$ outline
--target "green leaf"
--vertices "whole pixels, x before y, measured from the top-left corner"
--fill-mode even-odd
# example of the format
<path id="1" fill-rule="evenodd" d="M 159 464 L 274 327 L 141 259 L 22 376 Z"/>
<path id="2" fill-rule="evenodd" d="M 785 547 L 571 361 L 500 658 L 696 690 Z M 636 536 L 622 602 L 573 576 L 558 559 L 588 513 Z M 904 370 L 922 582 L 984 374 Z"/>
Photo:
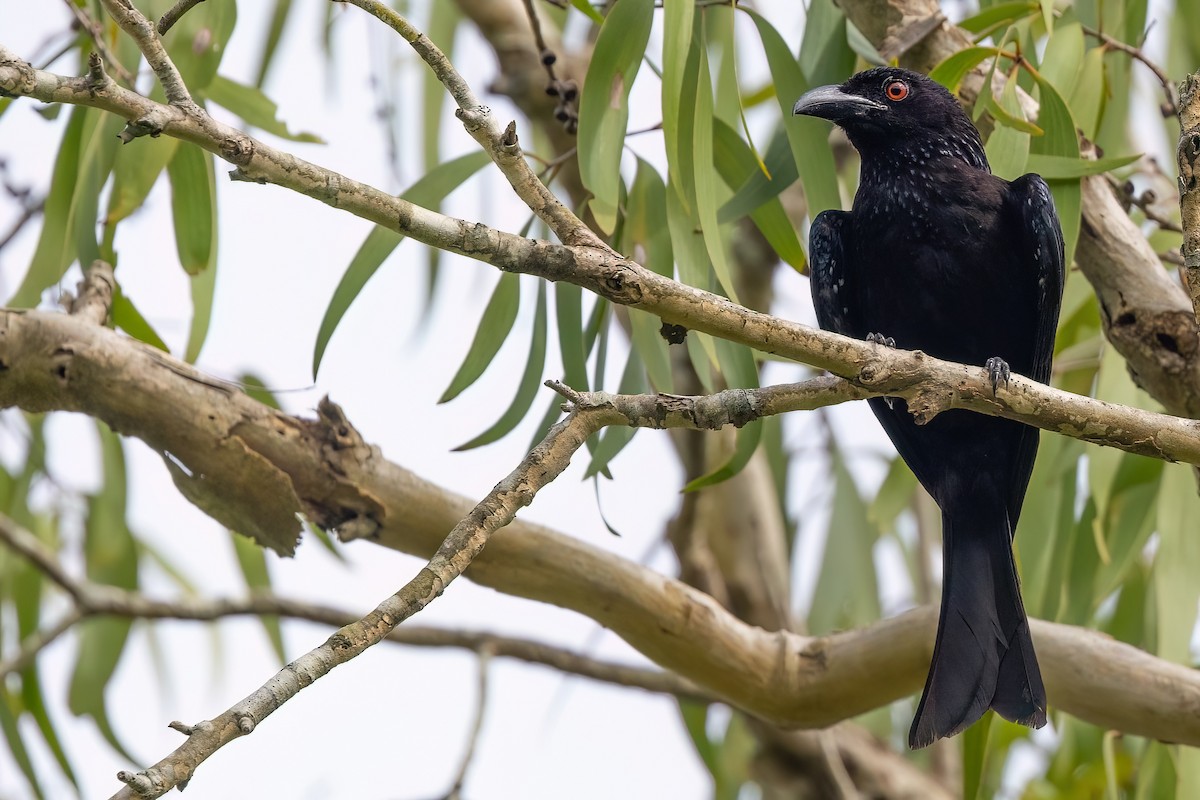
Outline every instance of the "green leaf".
<path id="1" fill-rule="evenodd" d="M 564 371 L 564 383 L 578 391 L 587 391 L 588 385 L 586 367 L 587 353 L 584 346 L 584 326 L 582 316 L 582 288 L 564 281 L 555 284 L 555 306 L 560 350 Z"/>
<path id="2" fill-rule="evenodd" d="M 484 432 L 454 449 L 460 452 L 497 441 L 515 428 L 525 416 L 542 382 L 547 336 L 547 294 L 545 281 L 538 281 L 538 295 L 533 332 L 527 364 L 518 386 L 517 392 L 509 406 L 499 419 Z"/>
<path id="3" fill-rule="evenodd" d="M 714 148 L 713 137 L 713 100 L 707 50 L 702 48 L 699 58 L 699 66 L 696 111 L 696 123 L 693 128 L 692 152 L 694 157 L 695 173 L 696 209 L 704 243 L 715 275 L 726 296 L 738 303 L 737 296 L 727 257 L 727 247 L 717 218 L 718 198 L 717 177 L 713 165 Z"/>
<path id="4" fill-rule="evenodd" d="M 275 56 L 283 31 L 291 10 L 292 0 L 275 0 L 266 36 L 262 48 L 254 85 L 259 88 L 263 86 Z"/>
<path id="5" fill-rule="evenodd" d="M 1008 124 L 1000 124 L 995 127 L 986 144 L 986 153 L 994 174 L 1011 181 L 1025 173 L 1030 143 L 1030 134 Z M 1016 80 L 1008 80 L 1006 84 L 1000 100 L 1000 107 L 1006 110 L 1006 115 L 996 115 L 1000 122 L 1004 116 L 1024 122 L 1021 109 L 1016 95 L 1017 85 Z"/>
<path id="6" fill-rule="evenodd" d="M 372 276 L 403 239 L 403 235 L 386 228 L 374 227 L 351 261 L 337 287 L 322 319 L 314 347 L 313 374 L 315 378 L 331 337 L 350 306 Z M 491 159 L 483 151 L 476 151 L 440 165 L 415 182 L 401 197 L 417 205 L 436 210 L 444 199 Z"/>
<path id="7" fill-rule="evenodd" d="M 103 483 L 99 493 L 88 496 L 88 512 L 85 526 L 84 553 L 87 577 L 91 581 L 133 591 L 138 588 L 138 563 L 136 543 L 126 524 L 126 477 L 124 455 L 119 438 L 102 424 L 98 422 L 103 468 Z M 91 716 L 102 734 L 116 750 L 132 760 L 117 739 L 108 719 L 105 697 L 105 690 L 119 663 L 132 623 L 129 619 L 111 618 L 96 618 L 83 621 L 77 629 L 79 643 L 68 695 L 68 706 L 74 714 Z"/>
<path id="8" fill-rule="evenodd" d="M 1036 13 L 1039 9 L 1038 3 L 1027 0 L 1017 0 L 1013 2 L 998 3 L 984 9 L 979 13 L 960 22 L 958 26 L 969 32 L 978 34 L 1002 25 L 1008 25 L 1019 19 Z"/>
<path id="9" fill-rule="evenodd" d="M 737 434 L 733 452 L 725 463 L 705 475 L 698 477 L 686 484 L 683 491 L 688 492 L 697 491 L 724 481 L 740 473 L 755 453 L 763 437 L 761 419 L 756 419 L 741 427 Z M 746 347 L 720 339 L 715 342 L 722 372 L 731 387 L 753 388 L 758 386 L 758 372 L 752 351 Z"/>
<path id="10" fill-rule="evenodd" d="M 964 800 L 977 800 L 984 785 L 984 778 L 988 768 L 988 743 L 995 715 L 989 711 L 976 723 L 962 733 L 962 760 L 963 796 Z"/>
<path id="11" fill-rule="evenodd" d="M 854 71 L 855 54 L 850 48 L 847 40 L 845 16 L 832 0 L 812 0 L 807 9 L 802 42 L 799 57 L 799 66 L 807 82 L 811 86 L 839 83 Z"/>
<path id="12" fill-rule="evenodd" d="M 806 257 L 795 230 L 778 197 L 772 197 L 750 212 L 752 220 L 779 257 L 798 271 L 802 271 L 806 265 Z M 757 169 L 756 158 L 747 144 L 740 138 L 735 130 L 719 120 L 714 120 L 714 162 L 721 177 L 730 187 L 743 182 L 746 174 L 761 174 L 761 170 Z"/>
<path id="13" fill-rule="evenodd" d="M 438 402 L 443 403 L 451 400 L 475 382 L 490 364 L 511 331 L 518 313 L 520 301 L 520 287 L 519 276 L 514 273 L 502 273 L 479 323 L 475 337 L 462 364 Z"/>
<path id="14" fill-rule="evenodd" d="M 800 177 L 792 156 L 786 133 L 781 129 L 772 137 L 763 161 L 767 173 L 758 168 L 752 170 L 740 186 L 735 187 L 735 194 L 719 209 L 718 220 L 723 223 L 738 219 L 748 214 L 781 193 Z"/>
<path id="15" fill-rule="evenodd" d="M 194 363 L 198 357 L 206 340 L 211 321 L 217 274 L 217 268 L 215 262 L 210 267 L 199 274 L 190 277 L 190 289 L 193 309 L 184 357 L 187 362 Z M 216 255 L 215 230 L 212 254 Z"/>
<path id="16" fill-rule="evenodd" d="M 834 494 L 821 568 L 808 619 L 810 632 L 817 635 L 858 627 L 879 618 L 881 614 L 873 552 L 878 533 L 868 518 L 867 509 L 839 451 L 834 451 L 832 458 Z"/>
<path id="17" fill-rule="evenodd" d="M 757 13 L 746 11 L 755 23 L 763 45 L 771 74 L 776 86 L 776 93 L 793 157 L 807 198 L 810 217 L 815 217 L 820 211 L 842 206 L 832 152 L 829 145 L 830 128 L 823 120 L 807 117 L 794 117 L 791 113 L 795 100 L 810 87 L 783 38 L 773 26 Z"/>
<path id="18" fill-rule="evenodd" d="M 615 229 L 621 188 L 620 165 L 629 115 L 628 98 L 648 42 L 653 16 L 654 0 L 624 0 L 612 7 L 602 26 L 594 48 L 580 100 L 578 143 L 580 172 L 583 184 L 594 195 L 589 204 L 598 225 L 607 234 Z"/>
<path id="19" fill-rule="evenodd" d="M 1135 154 L 1095 159 L 1074 158 L 1040 154 L 1031 154 L 1028 159 L 1027 166 L 1028 171 L 1037 173 L 1047 180 L 1075 179 L 1090 175 L 1099 174 L 1120 168 L 1138 160 L 1143 154 Z"/>
<path id="20" fill-rule="evenodd" d="M 232 3 L 202 3 L 183 16 L 162 39 L 167 50 L 193 96 L 202 96 L 215 77 L 237 20 L 237 6 Z"/>
<path id="21" fill-rule="evenodd" d="M 1158 654 L 1168 660 L 1188 665 L 1193 663 L 1190 645 L 1197 619 L 1197 605 L 1200 600 L 1200 582 L 1195 577 L 1200 574 L 1200 539 L 1196 535 L 1196 523 L 1200 518 L 1200 502 L 1191 468 L 1182 464 L 1167 464 L 1163 472 L 1157 506 L 1159 545 L 1154 561 L 1153 581 L 1156 609 Z"/>
<path id="22" fill-rule="evenodd" d="M 957 93 L 960 83 L 964 77 L 987 58 L 997 56 L 1001 48 L 988 46 L 976 46 L 961 50 L 951 55 L 938 64 L 929 74 L 930 78 L 941 84 L 953 93 Z"/>
<path id="23" fill-rule="evenodd" d="M 115 288 L 111 312 L 111 318 L 115 326 L 137 339 L 168 353 L 169 349 L 153 328 L 119 287 Z"/>
<path id="24" fill-rule="evenodd" d="M 1077 160 L 1080 154 L 1075 124 L 1067 106 L 1053 85 L 1039 76 L 1035 76 L 1040 92 L 1040 108 L 1038 122 L 1046 134 L 1031 141 L 1031 154 L 1059 156 Z M 1065 248 L 1065 264 L 1072 263 L 1081 223 L 1081 188 L 1078 179 L 1048 181 L 1062 229 Z"/>
<path id="25" fill-rule="evenodd" d="M 40 237 L 28 270 L 20 286 L 8 303 L 15 307 L 34 307 L 39 302 L 42 291 L 58 282 L 66 270 L 77 257 L 88 263 L 100 256 L 95 237 L 95 226 L 98 210 L 99 192 L 115 155 L 115 133 L 119 120 L 103 111 L 77 107 L 71 112 L 56 159 L 49 192 L 45 203 Z M 100 142 L 106 132 L 114 135 L 111 142 Z"/>
<path id="26" fill-rule="evenodd" d="M 228 533 L 246 588 L 252 592 L 259 591 L 269 591 L 273 588 L 264 549 L 258 545 L 251 539 L 230 530 Z M 260 615 L 256 619 L 262 626 L 273 651 L 282 666 L 287 661 L 280 620 L 277 615 Z"/>
<path id="27" fill-rule="evenodd" d="M 604 22 L 604 18 L 592 5 L 588 0 L 571 0 L 572 6 L 591 19 L 594 23 L 601 24 Z"/>
<path id="28" fill-rule="evenodd" d="M 880 531 L 890 530 L 899 514 L 910 505 L 918 485 L 915 476 L 902 459 L 897 457 L 892 459 L 887 473 L 873 501 L 868 509 L 868 519 Z"/>
<path id="29" fill-rule="evenodd" d="M 186 145 L 178 148 L 167 167 L 171 185 L 173 218 L 177 251 L 181 265 L 189 275 L 197 275 L 210 266 L 215 252 L 216 222 L 215 215 L 215 184 L 209 154 L 195 146 Z"/>
<path id="30" fill-rule="evenodd" d="M 240 117 L 246 124 L 287 140 L 312 143 L 324 143 L 321 138 L 313 134 L 304 132 L 292 133 L 284 122 L 278 119 L 278 108 L 276 103 L 266 96 L 261 89 L 236 82 L 221 75 L 216 75 L 206 90 L 207 98 Z"/>
<path id="31" fill-rule="evenodd" d="M 112 187 L 105 221 L 110 227 L 126 218 L 141 207 L 153 186 L 175 154 L 181 143 L 179 139 L 168 136 L 150 137 L 140 137 L 129 144 L 118 149 L 114 162 Z"/>
<path id="32" fill-rule="evenodd" d="M 1053 84 L 1064 97 L 1069 97 L 1074 91 L 1080 78 L 1091 81 L 1096 77 L 1091 75 L 1080 75 L 1084 59 L 1085 45 L 1083 30 L 1073 10 L 1068 7 L 1054 32 L 1047 39 L 1045 47 L 1038 69 L 1043 78 Z"/>
<path id="33" fill-rule="evenodd" d="M 4 683 L 0 681 L 0 729 L 3 733 L 2 739 L 7 745 L 13 760 L 21 771 L 34 794 L 40 800 L 45 797 L 38 779 L 38 774 L 31 759 L 18 723 L 20 712 L 20 705 L 15 696 L 8 691 Z"/>
<path id="34" fill-rule="evenodd" d="M 673 186 L 676 198 L 689 213 L 694 190 L 693 171 L 690 147 L 694 122 L 696 75 L 698 66 L 699 46 L 692 46 L 696 28 L 694 17 L 694 0 L 664 0 L 662 104 L 662 122 L 669 177 L 668 183 Z"/>

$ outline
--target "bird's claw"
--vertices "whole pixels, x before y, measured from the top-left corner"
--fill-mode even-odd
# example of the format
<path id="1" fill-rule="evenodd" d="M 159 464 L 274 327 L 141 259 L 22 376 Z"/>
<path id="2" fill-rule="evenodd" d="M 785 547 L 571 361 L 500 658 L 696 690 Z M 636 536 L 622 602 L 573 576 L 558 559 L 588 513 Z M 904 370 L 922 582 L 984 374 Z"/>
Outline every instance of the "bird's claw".
<path id="1" fill-rule="evenodd" d="M 868 343 L 882 345 L 891 348 L 895 348 L 896 344 L 893 337 L 885 337 L 882 333 L 869 332 L 865 338 Z M 887 406 L 890 410 L 894 408 L 894 398 L 886 396 L 882 398 Z"/>
<path id="2" fill-rule="evenodd" d="M 892 348 L 896 347 L 895 339 L 892 337 L 885 337 L 883 334 L 871 332 L 866 335 L 866 341 L 869 343 L 883 345 Z"/>
<path id="3" fill-rule="evenodd" d="M 1010 366 L 1005 360 L 999 357 L 991 357 L 984 363 L 989 375 L 994 397 L 997 393 L 998 387 L 1002 381 L 1007 388 L 1011 374 Z"/>

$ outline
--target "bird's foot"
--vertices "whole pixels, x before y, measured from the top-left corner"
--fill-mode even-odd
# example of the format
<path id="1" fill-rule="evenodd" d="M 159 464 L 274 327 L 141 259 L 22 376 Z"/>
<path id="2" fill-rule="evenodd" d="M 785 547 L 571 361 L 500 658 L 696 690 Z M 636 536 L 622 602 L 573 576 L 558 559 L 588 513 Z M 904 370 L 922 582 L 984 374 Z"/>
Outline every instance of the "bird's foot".
<path id="1" fill-rule="evenodd" d="M 893 348 L 895 348 L 896 344 L 894 338 L 890 337 L 885 337 L 883 334 L 871 332 L 866 335 L 866 342 L 874 344 L 878 344 Z"/>
<path id="2" fill-rule="evenodd" d="M 885 337 L 883 334 L 871 332 L 866 335 L 866 340 L 868 343 L 881 345 L 891 348 L 895 348 L 896 344 L 894 338 L 890 337 Z M 882 398 L 889 409 L 894 409 L 894 398 L 886 396 Z"/>
<path id="3" fill-rule="evenodd" d="M 1007 387 L 1009 383 L 1011 372 L 1009 365 L 1005 360 L 997 356 L 987 359 L 985 366 L 988 371 L 994 397 L 996 394 L 1001 381 Z"/>

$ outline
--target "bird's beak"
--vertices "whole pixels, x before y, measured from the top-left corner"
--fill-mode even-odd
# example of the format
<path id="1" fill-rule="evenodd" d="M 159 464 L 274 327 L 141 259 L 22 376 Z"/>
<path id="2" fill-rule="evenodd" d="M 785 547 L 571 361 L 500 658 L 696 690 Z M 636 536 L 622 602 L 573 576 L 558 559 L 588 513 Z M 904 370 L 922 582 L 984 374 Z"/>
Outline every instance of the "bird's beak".
<path id="1" fill-rule="evenodd" d="M 794 106 L 793 115 L 804 115 L 822 118 L 835 122 L 840 122 L 851 118 L 864 116 L 873 112 L 886 110 L 887 106 L 862 96 L 845 93 L 836 84 L 812 89 L 801 96 Z"/>

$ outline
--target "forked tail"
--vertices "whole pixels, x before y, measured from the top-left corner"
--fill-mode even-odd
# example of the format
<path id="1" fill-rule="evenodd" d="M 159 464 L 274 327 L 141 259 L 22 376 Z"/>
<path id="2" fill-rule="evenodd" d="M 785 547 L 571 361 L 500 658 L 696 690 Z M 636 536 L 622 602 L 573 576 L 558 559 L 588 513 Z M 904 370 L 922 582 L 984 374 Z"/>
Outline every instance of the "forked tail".
<path id="1" fill-rule="evenodd" d="M 977 508 L 966 511 L 943 512 L 944 584 L 935 646 L 927 681 L 908 737 L 911 749 L 924 748 L 939 738 L 959 733 L 979 719 L 990 706 L 1005 719 L 1037 728 L 1046 724 L 1045 694 L 1019 589 L 1007 517 L 1003 510 Z"/>

